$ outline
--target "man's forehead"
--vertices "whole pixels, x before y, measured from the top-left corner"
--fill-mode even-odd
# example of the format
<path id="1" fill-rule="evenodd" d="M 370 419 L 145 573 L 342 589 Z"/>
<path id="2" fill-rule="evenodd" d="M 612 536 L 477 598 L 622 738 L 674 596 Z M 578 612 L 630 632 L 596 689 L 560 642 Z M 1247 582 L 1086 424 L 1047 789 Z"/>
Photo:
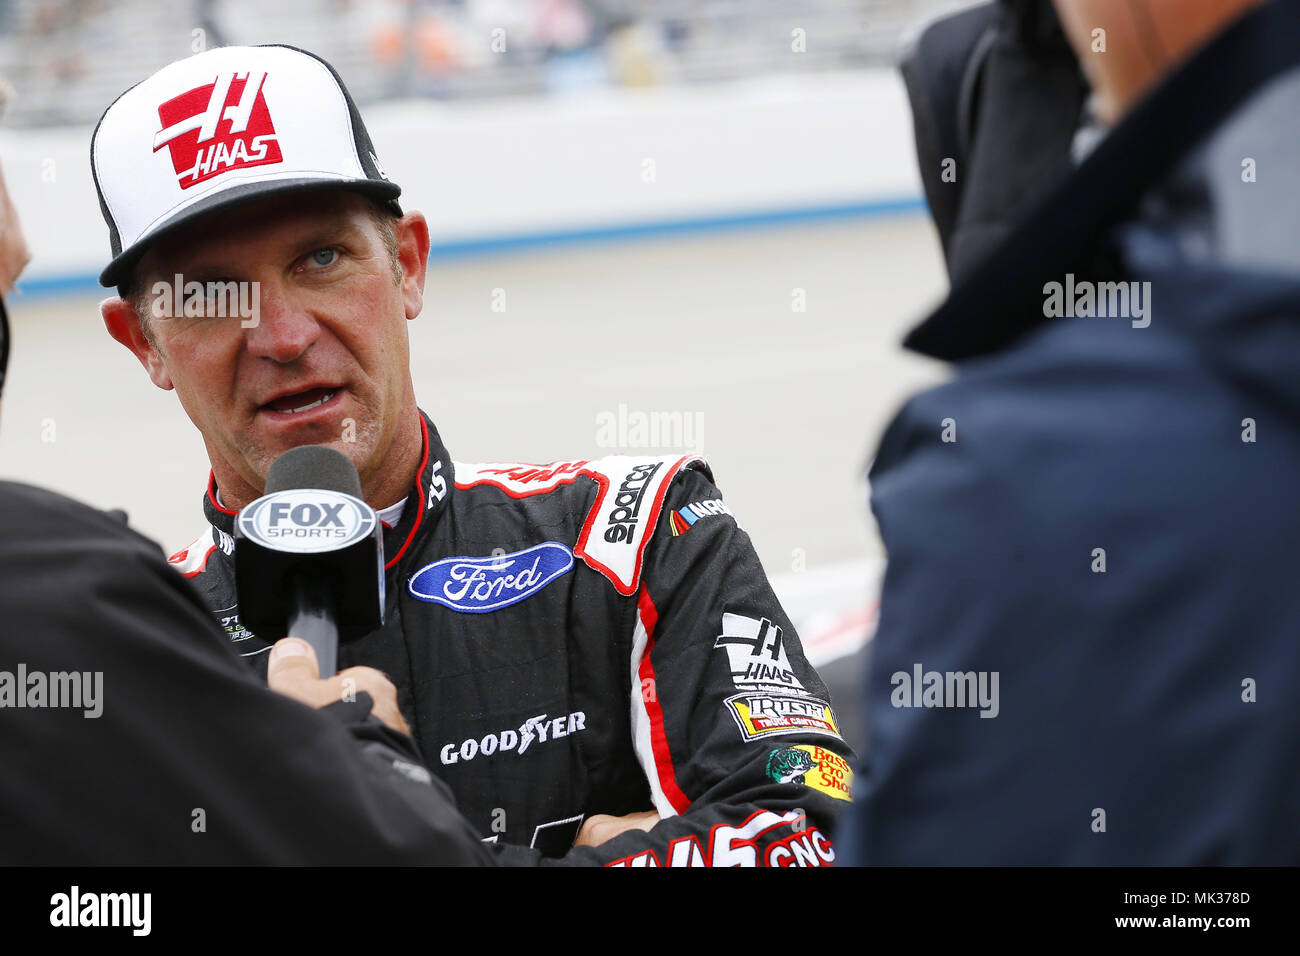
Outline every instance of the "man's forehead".
<path id="1" fill-rule="evenodd" d="M 204 260 L 228 257 L 253 244 L 261 246 L 290 245 L 306 241 L 315 236 L 347 230 L 364 230 L 370 216 L 371 200 L 347 191 L 313 192 L 290 193 L 249 202 L 216 212 L 180 229 L 166 240 L 155 245 L 140 262 L 139 273 L 145 275 L 155 272 L 163 262 L 171 269 L 190 264 L 200 265 Z"/>

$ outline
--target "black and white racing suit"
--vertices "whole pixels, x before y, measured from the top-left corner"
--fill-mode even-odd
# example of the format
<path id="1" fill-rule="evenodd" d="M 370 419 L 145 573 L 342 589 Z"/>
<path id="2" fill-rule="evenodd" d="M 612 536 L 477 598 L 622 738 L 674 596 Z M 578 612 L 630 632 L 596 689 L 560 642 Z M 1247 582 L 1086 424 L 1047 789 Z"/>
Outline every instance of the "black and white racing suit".
<path id="1" fill-rule="evenodd" d="M 839 809 L 847 806 L 853 755 L 841 738 L 823 683 L 805 658 L 798 637 L 773 592 L 748 537 L 723 502 L 706 463 L 698 457 L 619 457 L 538 465 L 452 463 L 431 421 L 422 415 L 425 454 L 397 525 L 385 528 L 386 623 L 376 632 L 340 647 L 339 668 L 364 664 L 389 674 L 428 766 L 449 786 L 468 821 L 496 846 L 502 862 L 651 865 L 827 865 L 836 855 L 827 833 Z M 235 514 L 221 506 L 211 479 L 204 504 L 211 527 L 171 560 L 205 595 L 235 647 L 264 672 L 267 644 L 240 625 L 230 538 Z M 629 831 L 596 848 L 571 848 L 582 821 L 593 814 L 621 815 L 651 808 L 664 819 L 650 831 Z"/>

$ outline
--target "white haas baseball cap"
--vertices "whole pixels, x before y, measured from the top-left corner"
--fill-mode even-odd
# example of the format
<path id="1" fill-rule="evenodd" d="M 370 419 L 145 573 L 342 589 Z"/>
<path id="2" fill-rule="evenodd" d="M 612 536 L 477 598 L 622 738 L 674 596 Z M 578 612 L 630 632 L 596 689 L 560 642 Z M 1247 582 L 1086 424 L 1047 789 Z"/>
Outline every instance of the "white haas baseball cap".
<path id="1" fill-rule="evenodd" d="M 92 136 L 91 163 L 101 208 L 109 230 L 113 259 L 98 278 L 102 286 L 122 286 L 152 243 L 176 228 L 206 214 L 273 193 L 343 188 L 369 195 L 401 215 L 397 199 L 401 191 L 382 171 L 360 114 L 338 74 L 326 61 L 306 51 L 283 45 L 217 48 L 170 64 L 121 95 L 102 116 Z"/>

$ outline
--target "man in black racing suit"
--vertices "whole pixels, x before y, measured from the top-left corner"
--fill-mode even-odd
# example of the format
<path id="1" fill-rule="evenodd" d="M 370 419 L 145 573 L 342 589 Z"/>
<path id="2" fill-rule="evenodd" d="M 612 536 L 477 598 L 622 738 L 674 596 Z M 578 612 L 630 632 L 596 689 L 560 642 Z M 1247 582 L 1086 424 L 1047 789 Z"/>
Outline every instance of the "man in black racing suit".
<path id="1" fill-rule="evenodd" d="M 736 523 L 700 458 L 610 458 L 545 465 L 453 463 L 428 417 L 422 417 L 426 454 L 395 526 L 385 528 L 387 622 L 379 631 L 340 647 L 340 668 L 363 662 L 386 673 L 398 688 L 399 703 L 430 766 L 451 787 L 462 813 L 498 846 L 504 862 L 612 863 L 622 865 L 826 865 L 835 859 L 827 829 L 849 794 L 852 755 L 841 739 L 823 684 L 807 661 L 746 534 Z M 171 560 L 203 593 L 238 650 L 264 671 L 267 644 L 239 625 L 231 538 L 235 513 L 219 505 L 211 484 L 202 504 L 211 527 Z M 595 813 L 622 816 L 652 808 L 662 821 L 649 832 L 634 828 L 600 846 L 570 849 L 583 821 Z"/>
<path id="2" fill-rule="evenodd" d="M 356 463 L 364 496 L 386 523 L 386 620 L 381 629 L 340 647 L 339 667 L 362 663 L 387 673 L 428 765 L 453 791 L 463 813 L 505 863 L 668 865 L 826 865 L 836 856 L 827 834 L 836 812 L 848 803 L 852 754 L 841 738 L 824 686 L 810 666 L 752 548 L 698 457 L 600 459 L 546 465 L 454 463 L 413 395 L 406 324 L 421 312 L 430 233 L 420 213 L 403 214 L 343 83 L 323 60 L 290 47 L 221 47 L 170 65 L 121 96 L 104 115 L 92 141 L 92 158 L 115 257 L 100 279 L 121 293 L 100 305 L 108 331 L 134 353 L 160 388 L 173 389 L 203 435 L 213 469 L 204 503 L 209 527 L 171 562 L 201 590 L 235 647 L 262 668 L 267 645 L 240 625 L 230 538 L 237 509 L 261 494 L 270 462 L 290 446 L 326 443 Z M 207 307 L 222 286 L 251 287 L 261 308 L 240 323 Z"/>

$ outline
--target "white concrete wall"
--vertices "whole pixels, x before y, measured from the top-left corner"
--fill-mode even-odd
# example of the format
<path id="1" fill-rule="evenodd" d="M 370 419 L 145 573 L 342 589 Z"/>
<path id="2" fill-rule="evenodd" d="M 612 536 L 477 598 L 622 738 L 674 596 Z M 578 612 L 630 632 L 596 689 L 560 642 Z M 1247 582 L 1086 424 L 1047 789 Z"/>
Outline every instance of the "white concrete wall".
<path id="1" fill-rule="evenodd" d="M 404 187 L 406 207 L 423 210 L 430 219 L 435 243 L 443 246 L 577 231 L 860 206 L 920 198 L 909 113 L 901 82 L 892 70 L 783 77 L 699 87 L 607 91 L 557 99 L 475 103 L 395 102 L 368 107 L 366 121 L 388 175 Z M 35 255 L 26 277 L 35 289 L 54 281 L 96 275 L 108 258 L 107 232 L 99 215 L 88 159 L 90 128 L 39 130 L 0 130 L 0 158 Z M 653 163 L 653 182 L 646 182 L 647 163 Z"/>

